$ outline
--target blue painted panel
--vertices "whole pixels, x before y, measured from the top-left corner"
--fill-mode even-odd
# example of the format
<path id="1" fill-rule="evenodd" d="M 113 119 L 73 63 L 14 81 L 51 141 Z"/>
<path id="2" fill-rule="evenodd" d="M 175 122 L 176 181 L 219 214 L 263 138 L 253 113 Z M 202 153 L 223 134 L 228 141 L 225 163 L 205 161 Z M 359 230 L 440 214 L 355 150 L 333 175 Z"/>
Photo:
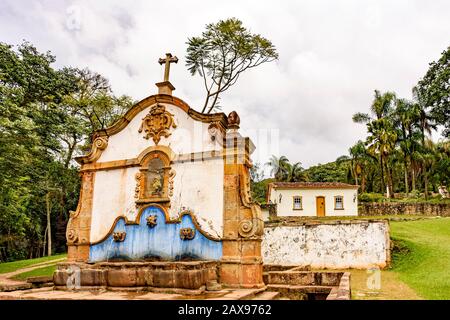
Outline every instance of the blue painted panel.
<path id="1" fill-rule="evenodd" d="M 180 228 L 191 228 L 196 229 L 191 217 L 190 215 L 183 215 L 181 223 L 166 223 L 164 214 L 160 208 L 149 206 L 141 215 L 139 225 L 126 225 L 124 219 L 120 219 L 117 223 L 113 232 L 123 231 L 127 232 L 124 242 L 114 242 L 112 234 L 104 241 L 90 246 L 90 262 L 110 261 L 119 259 L 131 261 L 136 260 L 142 260 L 148 258 L 158 258 L 164 260 L 180 260 L 184 259 L 201 260 L 219 260 L 222 255 L 222 242 L 211 240 L 207 238 L 197 230 L 195 236 L 192 240 L 182 240 L 180 237 Z M 157 225 L 151 228 L 147 225 L 146 218 L 150 215 L 157 215 Z"/>

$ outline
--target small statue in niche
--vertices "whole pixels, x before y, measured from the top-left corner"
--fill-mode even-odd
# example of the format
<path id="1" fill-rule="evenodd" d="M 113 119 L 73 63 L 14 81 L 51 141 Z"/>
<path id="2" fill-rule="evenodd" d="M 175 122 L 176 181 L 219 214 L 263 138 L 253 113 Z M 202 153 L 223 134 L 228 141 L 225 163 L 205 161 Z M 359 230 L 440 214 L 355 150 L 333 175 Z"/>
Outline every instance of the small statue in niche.
<path id="1" fill-rule="evenodd" d="M 162 178 L 161 176 L 157 176 L 153 178 L 152 185 L 152 195 L 159 195 L 161 193 L 162 189 Z"/>
<path id="2" fill-rule="evenodd" d="M 148 196 L 162 196 L 163 191 L 164 187 L 164 165 L 161 159 L 156 157 L 150 161 L 148 170 L 147 174 L 148 192 Z"/>

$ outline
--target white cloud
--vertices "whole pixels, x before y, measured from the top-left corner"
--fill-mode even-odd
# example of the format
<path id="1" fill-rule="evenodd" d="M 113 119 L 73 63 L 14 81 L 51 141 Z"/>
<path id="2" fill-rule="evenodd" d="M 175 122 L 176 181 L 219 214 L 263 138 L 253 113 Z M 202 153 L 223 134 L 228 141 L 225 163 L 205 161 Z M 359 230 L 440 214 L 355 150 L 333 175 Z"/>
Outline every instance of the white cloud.
<path id="1" fill-rule="evenodd" d="M 241 129 L 255 139 L 257 148 L 256 159 L 264 163 L 271 152 L 260 136 L 272 129 L 278 132 L 280 140 L 273 151 L 285 155 L 294 162 L 300 161 L 306 166 L 333 161 L 366 134 L 363 126 L 351 123 L 352 113 L 368 110 L 375 89 L 396 91 L 401 96 L 410 97 L 410 89 L 425 72 L 430 61 L 437 59 L 449 43 L 450 21 L 447 16 L 450 9 L 448 1 L 300 1 L 265 2 L 257 1 L 228 1 L 214 4 L 210 1 L 89 1 L 27 1 L 8 0 L 0 2 L 0 41 L 16 45 L 26 38 L 42 51 L 50 50 L 56 55 L 58 64 L 90 68 L 108 77 L 116 94 L 127 94 L 138 100 L 156 92 L 154 83 L 161 80 L 163 71 L 156 60 L 169 51 L 178 56 L 179 64 L 171 67 L 171 80 L 177 89 L 174 93 L 197 109 L 202 105 L 204 92 L 201 79 L 191 77 L 183 64 L 187 37 L 201 34 L 206 24 L 233 16 L 242 20 L 245 26 L 273 41 L 280 55 L 279 61 L 250 71 L 241 77 L 239 82 L 222 96 L 222 103 L 226 113 L 236 109 L 241 117 Z"/>

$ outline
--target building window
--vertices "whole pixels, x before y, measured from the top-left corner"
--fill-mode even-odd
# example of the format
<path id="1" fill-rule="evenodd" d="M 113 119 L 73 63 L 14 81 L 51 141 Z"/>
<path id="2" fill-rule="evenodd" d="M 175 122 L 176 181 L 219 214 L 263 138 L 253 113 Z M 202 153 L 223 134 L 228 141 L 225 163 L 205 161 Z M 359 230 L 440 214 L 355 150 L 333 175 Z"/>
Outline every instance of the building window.
<path id="1" fill-rule="evenodd" d="M 343 202 L 343 196 L 335 196 L 335 210 L 342 210 L 344 209 Z"/>
<path id="2" fill-rule="evenodd" d="M 296 210 L 302 210 L 302 197 L 300 196 L 294 196 L 293 199 L 293 209 Z"/>

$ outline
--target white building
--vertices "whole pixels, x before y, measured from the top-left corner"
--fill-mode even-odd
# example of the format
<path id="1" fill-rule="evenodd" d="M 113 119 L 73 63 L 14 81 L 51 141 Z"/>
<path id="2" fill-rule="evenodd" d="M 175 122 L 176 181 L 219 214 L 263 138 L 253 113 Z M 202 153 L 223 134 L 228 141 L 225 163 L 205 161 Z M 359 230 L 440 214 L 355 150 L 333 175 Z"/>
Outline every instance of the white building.
<path id="1" fill-rule="evenodd" d="M 276 210 L 277 216 L 316 216 L 320 217 L 329 216 L 358 216 L 358 186 L 344 183 L 334 182 L 275 182 L 268 185 L 267 204 L 276 204 Z M 263 209 L 264 220 L 268 220 L 268 209 Z"/>

